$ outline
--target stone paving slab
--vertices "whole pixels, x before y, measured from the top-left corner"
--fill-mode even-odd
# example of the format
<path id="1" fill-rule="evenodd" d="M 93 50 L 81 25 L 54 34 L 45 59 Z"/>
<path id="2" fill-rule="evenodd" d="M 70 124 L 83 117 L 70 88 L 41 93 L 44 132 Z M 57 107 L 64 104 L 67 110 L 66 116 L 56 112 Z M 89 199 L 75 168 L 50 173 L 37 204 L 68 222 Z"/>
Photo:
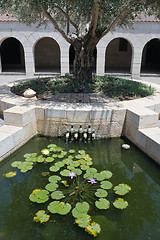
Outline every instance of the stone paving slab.
<path id="1" fill-rule="evenodd" d="M 96 94 L 92 93 L 88 94 L 86 93 L 60 93 L 62 94 L 57 94 L 54 96 L 50 98 L 47 98 L 48 101 L 60 102 L 73 103 L 101 103 L 118 102 L 112 98 L 110 98 L 104 95 L 100 94 Z"/>

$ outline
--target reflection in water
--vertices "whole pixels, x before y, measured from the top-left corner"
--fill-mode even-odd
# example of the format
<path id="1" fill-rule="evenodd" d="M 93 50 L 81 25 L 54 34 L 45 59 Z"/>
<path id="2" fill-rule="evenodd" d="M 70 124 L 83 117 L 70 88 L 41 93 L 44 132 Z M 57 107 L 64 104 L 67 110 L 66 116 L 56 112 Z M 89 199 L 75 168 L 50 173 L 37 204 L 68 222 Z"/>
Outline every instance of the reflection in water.
<path id="1" fill-rule="evenodd" d="M 0 240 L 28 240 L 32 239 L 37 240 L 56 240 L 60 239 L 67 240 L 69 239 L 84 240 L 94 239 L 86 233 L 75 224 L 72 215 L 62 216 L 52 215 L 50 221 L 44 224 L 40 224 L 33 222 L 33 217 L 38 210 L 45 209 L 48 204 L 41 204 L 31 203 L 28 198 L 33 189 L 42 187 L 46 185 L 48 180 L 48 176 L 42 178 L 41 173 L 48 170 L 48 165 L 37 164 L 31 171 L 24 174 L 18 172 L 16 177 L 9 179 L 3 177 L 3 174 L 12 170 L 11 162 L 21 160 L 23 156 L 26 152 L 38 152 L 52 142 L 68 149 L 72 148 L 83 149 L 93 157 L 94 161 L 94 166 L 100 171 L 105 169 L 110 170 L 113 174 L 111 181 L 114 185 L 121 183 L 126 183 L 132 187 L 132 191 L 124 197 L 129 203 L 129 207 L 122 211 L 112 207 L 106 211 L 96 209 L 92 210 L 93 220 L 99 223 L 102 229 L 101 234 L 96 238 L 99 240 L 148 240 L 158 240 L 160 233 L 160 219 L 159 215 L 160 209 L 160 180 L 159 175 L 160 167 L 151 161 L 152 160 L 138 150 L 131 143 L 131 150 L 125 150 L 120 147 L 124 141 L 121 139 L 108 139 L 99 141 L 95 141 L 89 144 L 71 144 L 66 145 L 62 139 L 55 139 L 39 137 L 33 139 L 23 147 L 0 164 L 0 220 Z M 108 198 L 113 202 L 115 198 L 115 195 L 111 193 Z"/>

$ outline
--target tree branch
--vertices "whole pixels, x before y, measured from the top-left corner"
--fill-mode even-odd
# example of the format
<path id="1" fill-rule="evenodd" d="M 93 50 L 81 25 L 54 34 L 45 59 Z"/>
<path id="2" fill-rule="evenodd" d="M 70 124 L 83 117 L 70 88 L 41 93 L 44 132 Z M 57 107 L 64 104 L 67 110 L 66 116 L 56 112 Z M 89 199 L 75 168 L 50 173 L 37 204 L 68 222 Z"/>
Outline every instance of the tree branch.
<path id="1" fill-rule="evenodd" d="M 71 39 L 67 36 L 63 30 L 61 29 L 60 28 L 57 23 L 54 19 L 48 12 L 42 4 L 40 5 L 42 6 L 40 6 L 43 13 L 49 20 L 54 26 L 56 30 L 60 33 L 61 33 L 61 35 L 65 38 L 67 42 L 72 43 Z"/>
<path id="2" fill-rule="evenodd" d="M 114 25 L 115 27 L 115 25 L 121 18 L 123 16 L 129 11 L 127 10 L 132 10 L 130 9 L 132 5 L 131 3 L 125 7 L 113 21 L 110 25 L 110 26 L 106 28 L 102 34 L 101 38 L 105 36 L 111 29 Z M 135 3 L 139 1 L 137 0 L 135 1 L 132 2 Z"/>
<path id="3" fill-rule="evenodd" d="M 91 23 L 91 28 L 90 26 L 91 30 L 91 36 L 94 37 L 95 35 L 95 33 L 98 21 L 99 13 L 99 3 L 97 2 L 95 2 L 93 9 L 93 11 Z"/>
<path id="4" fill-rule="evenodd" d="M 54 7 L 56 8 L 64 14 L 65 16 L 73 26 L 76 30 L 78 30 L 78 26 L 71 20 L 69 16 L 61 7 L 57 6 Z"/>

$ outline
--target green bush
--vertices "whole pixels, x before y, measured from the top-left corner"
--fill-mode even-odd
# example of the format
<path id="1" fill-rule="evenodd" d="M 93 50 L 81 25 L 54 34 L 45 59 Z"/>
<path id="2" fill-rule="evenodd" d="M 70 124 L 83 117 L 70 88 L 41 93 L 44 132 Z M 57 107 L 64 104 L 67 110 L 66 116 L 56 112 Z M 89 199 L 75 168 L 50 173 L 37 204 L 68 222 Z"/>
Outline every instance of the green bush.
<path id="1" fill-rule="evenodd" d="M 77 92 L 100 93 L 115 99 L 123 99 L 121 98 L 127 99 L 127 97 L 137 98 L 151 95 L 154 93 L 154 89 L 147 85 L 142 83 L 126 79 L 107 76 L 93 76 L 93 83 L 86 86 L 78 86 L 78 85 L 72 76 L 66 76 L 64 77 L 41 78 L 38 78 L 34 80 L 30 80 L 25 82 L 22 82 L 11 88 L 11 91 L 16 94 L 23 96 L 24 91 L 29 88 L 33 89 L 37 94 L 38 98 L 43 98 L 43 97 L 47 98 L 59 93 L 72 93 Z"/>

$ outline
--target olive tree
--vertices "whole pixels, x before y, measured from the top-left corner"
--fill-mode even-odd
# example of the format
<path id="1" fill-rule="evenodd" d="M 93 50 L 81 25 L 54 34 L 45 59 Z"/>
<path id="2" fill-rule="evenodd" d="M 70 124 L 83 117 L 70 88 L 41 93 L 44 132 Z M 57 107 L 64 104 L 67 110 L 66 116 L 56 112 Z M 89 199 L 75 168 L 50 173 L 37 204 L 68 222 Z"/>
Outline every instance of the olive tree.
<path id="1" fill-rule="evenodd" d="M 154 14 L 156 18 L 160 18 L 160 0 L 26 0 L 0 0 L 0 8 L 1 13 L 7 13 L 12 14 L 18 18 L 21 21 L 28 24 L 33 23 L 46 24 L 48 21 L 52 23 L 55 29 L 62 35 L 65 40 L 73 46 L 75 51 L 74 68 L 74 73 L 76 81 L 81 85 L 92 82 L 92 73 L 93 53 L 97 44 L 108 32 L 113 31 L 117 27 L 123 28 L 132 25 L 133 21 L 138 14 L 142 13 L 148 15 Z"/>

